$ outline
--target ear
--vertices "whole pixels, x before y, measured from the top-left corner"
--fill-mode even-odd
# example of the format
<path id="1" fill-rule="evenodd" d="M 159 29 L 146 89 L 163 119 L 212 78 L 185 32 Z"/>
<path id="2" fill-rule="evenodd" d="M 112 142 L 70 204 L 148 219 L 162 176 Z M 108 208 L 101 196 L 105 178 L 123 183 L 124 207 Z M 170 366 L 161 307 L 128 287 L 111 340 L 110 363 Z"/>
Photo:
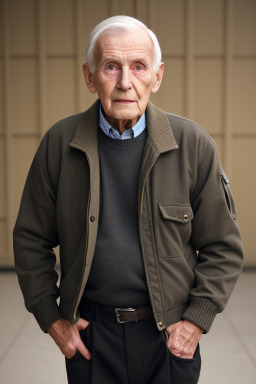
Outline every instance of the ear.
<path id="1" fill-rule="evenodd" d="M 87 63 L 84 63 L 82 69 L 83 69 L 83 73 L 85 81 L 90 92 L 94 94 L 97 92 L 96 88 L 93 81 L 93 76 L 91 72 Z"/>
<path id="2" fill-rule="evenodd" d="M 152 93 L 156 93 L 159 89 L 162 81 L 164 70 L 164 63 L 162 62 L 159 67 L 158 70 L 155 75 L 155 78 L 152 90 Z"/>

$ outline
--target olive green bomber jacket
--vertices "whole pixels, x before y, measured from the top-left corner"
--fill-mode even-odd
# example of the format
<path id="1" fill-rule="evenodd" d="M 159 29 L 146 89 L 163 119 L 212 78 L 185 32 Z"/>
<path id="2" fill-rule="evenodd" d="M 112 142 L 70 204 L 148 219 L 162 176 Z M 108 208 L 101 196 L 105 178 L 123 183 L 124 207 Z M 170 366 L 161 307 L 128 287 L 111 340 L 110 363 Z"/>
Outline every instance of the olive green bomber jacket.
<path id="1" fill-rule="evenodd" d="M 242 267 L 243 257 L 242 243 L 237 225 L 234 204 L 228 181 L 222 169 L 214 142 L 200 126 L 184 118 L 165 113 L 149 102 L 146 112 L 147 124 L 147 136 L 139 179 L 138 198 L 139 225 L 141 246 L 148 287 L 155 320 L 159 330 L 182 319 L 187 319 L 199 325 L 208 332 L 216 314 L 223 310 L 233 289 Z M 98 149 L 98 120 L 99 100 L 87 112 L 72 116 L 57 123 L 46 133 L 32 163 L 23 193 L 20 209 L 14 231 L 14 252 L 16 269 L 27 309 L 34 314 L 44 332 L 52 322 L 63 317 L 74 323 L 79 319 L 78 306 L 90 272 L 96 240 L 99 215 L 100 176 Z M 61 280 L 57 286 L 58 276 L 54 268 L 56 260 L 53 248 L 60 245 Z"/>

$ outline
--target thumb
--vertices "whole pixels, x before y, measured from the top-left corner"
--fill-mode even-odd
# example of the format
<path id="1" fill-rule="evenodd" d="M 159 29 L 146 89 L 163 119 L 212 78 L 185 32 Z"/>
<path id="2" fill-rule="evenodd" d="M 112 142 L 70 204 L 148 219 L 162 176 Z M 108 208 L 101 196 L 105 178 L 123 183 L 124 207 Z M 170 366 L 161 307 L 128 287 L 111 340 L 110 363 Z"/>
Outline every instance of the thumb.
<path id="1" fill-rule="evenodd" d="M 82 341 L 81 338 L 77 346 L 77 350 L 79 350 L 79 351 L 85 359 L 90 360 L 91 358 L 91 352 L 87 349 L 85 345 Z"/>
<path id="2" fill-rule="evenodd" d="M 82 318 L 80 318 L 76 325 L 77 329 L 80 331 L 86 329 L 89 324 L 90 323 L 86 320 Z"/>

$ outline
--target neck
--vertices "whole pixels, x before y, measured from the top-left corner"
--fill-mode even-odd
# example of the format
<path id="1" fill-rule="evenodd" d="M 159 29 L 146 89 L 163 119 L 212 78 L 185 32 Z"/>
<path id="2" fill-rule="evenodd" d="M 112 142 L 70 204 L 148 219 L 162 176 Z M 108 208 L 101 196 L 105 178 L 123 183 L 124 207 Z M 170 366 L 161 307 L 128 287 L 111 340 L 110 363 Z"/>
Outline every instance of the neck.
<path id="1" fill-rule="evenodd" d="M 118 131 L 120 135 L 126 130 L 131 128 L 139 121 L 140 117 L 130 120 L 121 120 L 112 118 L 106 115 L 104 111 L 103 112 L 104 116 L 110 125 Z"/>

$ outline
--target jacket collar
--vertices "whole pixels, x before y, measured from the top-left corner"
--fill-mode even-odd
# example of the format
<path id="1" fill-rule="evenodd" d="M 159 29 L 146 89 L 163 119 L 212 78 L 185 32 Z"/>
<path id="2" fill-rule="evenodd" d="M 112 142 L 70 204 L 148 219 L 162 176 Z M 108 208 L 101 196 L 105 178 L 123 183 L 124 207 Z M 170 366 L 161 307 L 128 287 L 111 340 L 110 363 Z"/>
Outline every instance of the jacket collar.
<path id="1" fill-rule="evenodd" d="M 150 101 L 146 110 L 147 132 L 148 138 L 153 146 L 159 154 L 178 148 L 176 141 L 166 114 L 152 103 Z M 97 149 L 98 143 L 98 128 L 99 108 L 100 102 L 98 99 L 83 115 L 80 120 L 74 136 L 70 144 L 70 146 L 81 150 L 87 153 L 93 149 Z"/>
<path id="2" fill-rule="evenodd" d="M 152 102 L 149 102 L 146 111 L 147 131 L 149 139 L 159 154 L 178 148 L 173 132 L 168 119 L 165 112 L 159 108 L 155 106 Z"/>
<path id="3" fill-rule="evenodd" d="M 98 99 L 82 116 L 80 120 L 74 136 L 70 144 L 70 146 L 81 150 L 82 151 L 87 153 L 93 149 L 97 149 L 98 145 L 98 141 L 99 111 L 100 100 Z"/>

